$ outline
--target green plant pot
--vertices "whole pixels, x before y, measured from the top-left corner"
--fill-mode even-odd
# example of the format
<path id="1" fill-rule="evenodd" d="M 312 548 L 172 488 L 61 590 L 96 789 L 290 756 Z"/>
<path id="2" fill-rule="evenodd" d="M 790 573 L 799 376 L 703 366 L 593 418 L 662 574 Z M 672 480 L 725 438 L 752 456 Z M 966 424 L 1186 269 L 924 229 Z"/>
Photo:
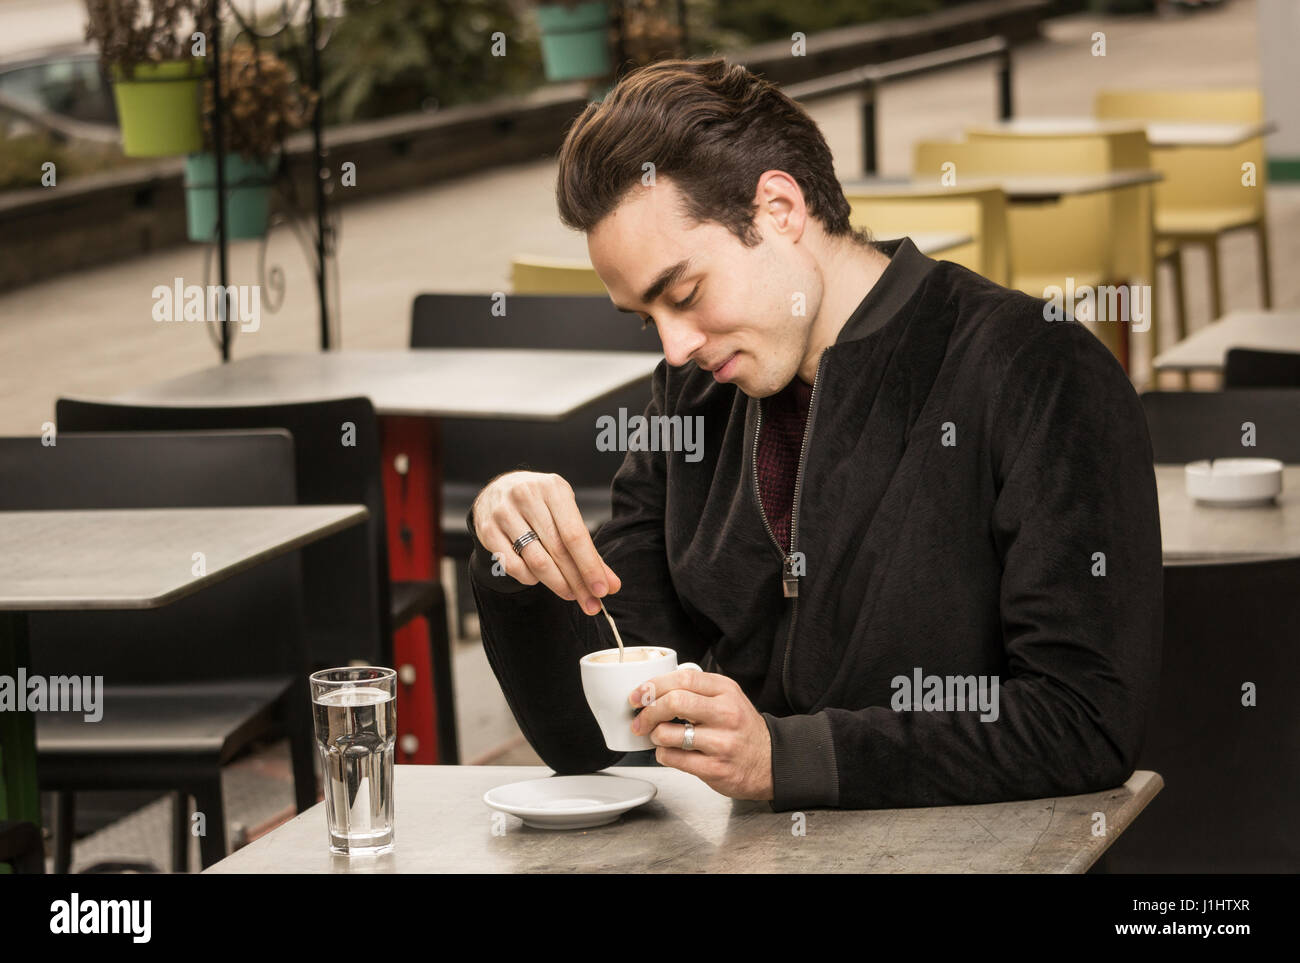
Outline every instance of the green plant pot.
<path id="1" fill-rule="evenodd" d="M 203 76 L 204 62 L 201 58 L 152 64 L 137 64 L 131 78 L 124 78 L 119 67 L 113 67 L 113 88 L 125 154 L 132 157 L 150 157 L 188 154 L 203 149 L 200 122 L 200 86 Z"/>
<path id="2" fill-rule="evenodd" d="M 541 44 L 545 75 L 549 81 L 556 82 L 607 76 L 612 70 L 608 43 L 609 11 L 604 0 L 577 4 L 573 9 L 560 5 L 548 5 L 535 8 L 541 33 Z"/>
<path id="3" fill-rule="evenodd" d="M 224 156 L 226 232 L 228 240 L 254 239 L 264 236 L 268 230 L 272 174 L 271 162 L 266 159 L 247 160 L 237 153 Z M 216 160 L 214 153 L 206 152 L 189 156 L 185 165 L 185 180 L 188 235 L 191 241 L 211 242 L 217 239 Z"/>

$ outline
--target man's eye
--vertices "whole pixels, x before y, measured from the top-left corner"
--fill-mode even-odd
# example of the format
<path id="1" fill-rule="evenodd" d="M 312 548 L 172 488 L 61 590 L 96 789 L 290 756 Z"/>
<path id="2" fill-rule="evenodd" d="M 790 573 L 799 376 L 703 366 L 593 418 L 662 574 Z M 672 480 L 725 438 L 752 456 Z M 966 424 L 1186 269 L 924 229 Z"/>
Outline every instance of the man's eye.
<path id="1" fill-rule="evenodd" d="M 674 309 L 681 310 L 689 306 L 699 289 L 699 285 L 697 284 L 690 294 L 684 300 L 673 305 Z"/>
<path id="2" fill-rule="evenodd" d="M 698 283 L 690 294 L 682 301 L 671 305 L 676 310 L 682 310 L 691 305 L 699 289 Z M 646 330 L 646 327 L 655 326 L 655 322 L 652 316 L 643 320 L 642 330 Z"/>

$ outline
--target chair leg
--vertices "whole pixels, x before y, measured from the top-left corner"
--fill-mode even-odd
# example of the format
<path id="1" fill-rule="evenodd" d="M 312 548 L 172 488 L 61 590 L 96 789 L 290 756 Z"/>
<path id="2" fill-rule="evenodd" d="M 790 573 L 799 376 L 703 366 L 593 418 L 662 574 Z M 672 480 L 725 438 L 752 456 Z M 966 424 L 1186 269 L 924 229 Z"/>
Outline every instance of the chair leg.
<path id="1" fill-rule="evenodd" d="M 466 615 L 476 613 L 477 609 L 472 590 L 468 559 L 456 559 L 456 576 L 455 593 L 452 600 L 455 610 L 455 616 L 457 627 L 457 633 L 460 638 L 467 638 Z"/>
<path id="2" fill-rule="evenodd" d="M 1181 342 L 1187 335 L 1187 312 L 1183 249 L 1180 244 L 1175 250 L 1169 261 L 1173 271 L 1175 325 L 1176 339 L 1175 343 Z M 1182 390 L 1190 390 L 1190 375 L 1189 371 L 1183 371 L 1180 376 Z"/>
<path id="3" fill-rule="evenodd" d="M 1186 339 L 1186 301 L 1184 284 L 1185 280 L 1182 248 L 1180 246 L 1169 259 L 1173 274 L 1174 294 L 1174 328 L 1176 335 L 1176 343 Z"/>
<path id="4" fill-rule="evenodd" d="M 281 697 L 276 706 L 276 715 L 281 731 L 288 736 L 296 812 L 301 813 L 315 804 L 317 797 L 316 775 L 313 763 L 316 750 L 310 700 L 310 688 L 304 673 L 289 688 Z"/>
<path id="5" fill-rule="evenodd" d="M 184 792 L 172 792 L 171 797 L 172 807 L 172 873 L 187 873 L 189 868 L 189 796 Z"/>
<path id="6" fill-rule="evenodd" d="M 1211 302 L 1211 322 L 1217 321 L 1223 316 L 1222 289 L 1220 270 L 1220 262 L 1217 237 L 1211 237 L 1206 245 L 1209 259 L 1209 267 Z"/>
<path id="7" fill-rule="evenodd" d="M 72 852 L 75 833 L 75 793 L 71 791 L 55 791 L 53 795 L 54 809 L 54 858 L 53 873 L 58 874 L 67 874 L 71 872 Z"/>
<path id="8" fill-rule="evenodd" d="M 317 795 L 316 775 L 313 763 L 313 755 L 316 751 L 314 738 L 311 728 L 311 721 L 308 717 L 306 727 L 298 726 L 292 727 L 289 737 L 296 809 L 299 814 L 315 804 Z"/>
<path id="9" fill-rule="evenodd" d="M 1271 309 L 1272 301 L 1271 266 L 1270 262 L 1269 245 L 1266 220 L 1261 219 L 1256 226 L 1256 232 L 1258 240 L 1258 250 L 1261 286 L 1261 296 L 1262 304 L 1265 309 Z"/>
<path id="10" fill-rule="evenodd" d="M 1126 319 L 1119 325 L 1119 360 L 1125 374 L 1129 374 L 1131 370 L 1131 350 L 1130 321 Z"/>
<path id="11" fill-rule="evenodd" d="M 435 692 L 438 757 L 441 764 L 459 765 L 458 737 L 455 706 L 450 638 L 446 628 L 446 618 L 436 618 L 426 615 L 429 631 Z M 433 606 L 436 613 L 439 607 Z"/>
<path id="12" fill-rule="evenodd" d="M 204 814 L 204 834 L 200 839 L 201 868 L 206 869 L 226 856 L 226 833 L 220 775 L 218 769 L 213 777 L 194 787 L 195 810 Z"/>

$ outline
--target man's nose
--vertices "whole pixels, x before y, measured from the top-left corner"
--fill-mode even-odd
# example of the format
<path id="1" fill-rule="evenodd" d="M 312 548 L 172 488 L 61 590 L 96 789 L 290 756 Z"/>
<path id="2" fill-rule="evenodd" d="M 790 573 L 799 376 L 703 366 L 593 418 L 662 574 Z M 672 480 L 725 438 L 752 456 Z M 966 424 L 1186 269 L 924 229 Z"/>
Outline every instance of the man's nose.
<path id="1" fill-rule="evenodd" d="M 670 366 L 677 367 L 684 365 L 699 348 L 704 344 L 706 339 L 687 322 L 681 319 L 662 320 L 656 317 L 655 324 L 660 336 L 665 358 Z"/>

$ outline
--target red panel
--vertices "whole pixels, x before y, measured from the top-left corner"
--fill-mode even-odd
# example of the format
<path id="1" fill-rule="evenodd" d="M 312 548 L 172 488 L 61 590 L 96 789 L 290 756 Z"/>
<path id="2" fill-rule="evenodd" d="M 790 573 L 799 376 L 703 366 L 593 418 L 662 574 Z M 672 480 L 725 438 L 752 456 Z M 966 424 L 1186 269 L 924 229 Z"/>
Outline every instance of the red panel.
<path id="1" fill-rule="evenodd" d="M 433 675 L 427 620 L 422 617 L 413 620 L 394 634 L 394 658 L 397 666 L 412 666 L 415 671 L 415 682 L 410 685 L 404 684 L 399 674 L 398 695 L 398 739 L 395 760 L 398 764 L 436 764 L 439 760 L 437 740 L 435 696 L 432 683 Z M 412 753 L 405 751 L 402 736 L 414 735 L 418 742 L 416 751 Z"/>
<path id="2" fill-rule="evenodd" d="M 390 574 L 392 580 L 438 580 L 440 576 L 441 546 L 441 476 L 439 462 L 440 440 L 438 420 L 429 418 L 381 416 L 383 472 Z M 394 663 L 399 672 L 397 764 L 439 762 L 429 628 L 424 618 L 417 618 L 394 634 Z M 406 665 L 413 669 L 416 677 L 410 685 L 401 682 Z M 405 749 L 413 735 L 417 743 L 414 753 Z"/>

